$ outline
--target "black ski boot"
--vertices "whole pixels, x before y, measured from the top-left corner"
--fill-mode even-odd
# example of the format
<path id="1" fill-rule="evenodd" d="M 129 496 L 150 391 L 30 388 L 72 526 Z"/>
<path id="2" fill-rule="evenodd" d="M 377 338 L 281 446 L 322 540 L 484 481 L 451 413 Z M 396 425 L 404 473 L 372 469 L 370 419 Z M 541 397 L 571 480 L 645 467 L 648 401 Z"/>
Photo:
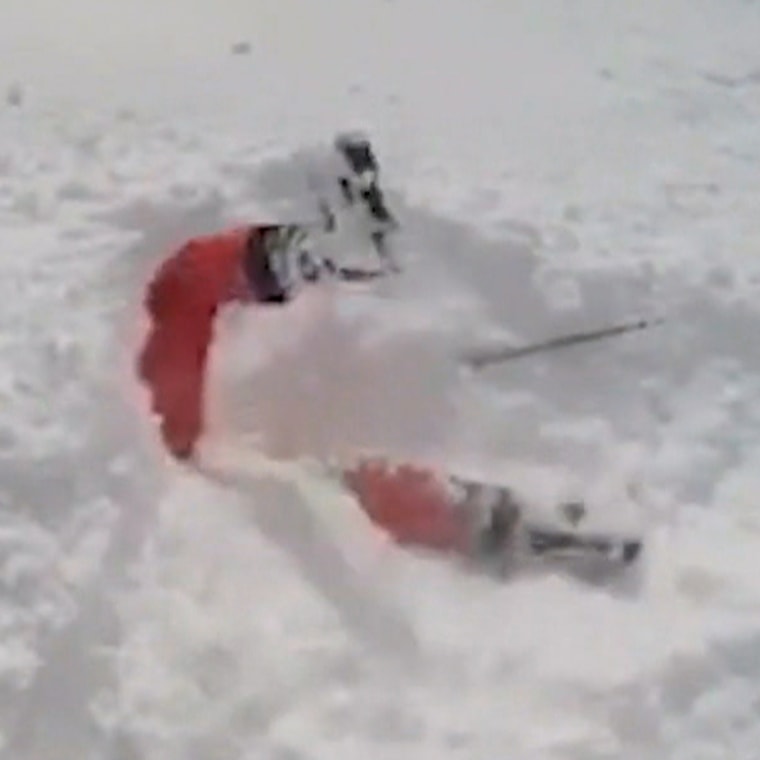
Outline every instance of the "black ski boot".
<path id="1" fill-rule="evenodd" d="M 461 495 L 458 499 L 458 508 L 463 511 L 469 528 L 471 544 L 471 558 L 479 565 L 502 567 L 509 563 L 517 536 L 518 527 L 521 517 L 521 508 L 510 489 L 500 486 L 494 486 L 453 477 L 452 483 L 459 491 Z"/>

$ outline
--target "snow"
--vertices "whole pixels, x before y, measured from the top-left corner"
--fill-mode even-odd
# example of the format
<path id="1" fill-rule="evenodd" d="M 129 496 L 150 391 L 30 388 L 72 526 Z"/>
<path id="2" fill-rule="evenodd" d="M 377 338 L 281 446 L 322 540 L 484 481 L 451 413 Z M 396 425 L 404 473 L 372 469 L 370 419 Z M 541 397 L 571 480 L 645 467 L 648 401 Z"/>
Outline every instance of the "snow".
<path id="1" fill-rule="evenodd" d="M 752 760 L 757 756 L 760 524 L 756 508 L 760 385 L 752 347 L 757 328 L 758 161 L 760 5 L 747 1 L 502 2 L 438 0 L 225 2 L 4 0 L 0 21 L 0 249 L 4 251 L 0 295 L 0 584 L 0 752 L 17 760 L 84 758 L 192 759 L 433 758 Z M 184 471 L 163 458 L 130 368 L 143 328 L 140 291 L 153 266 L 177 242 L 275 208 L 278 172 L 302 149 L 351 127 L 373 135 L 403 232 L 409 271 L 396 282 L 337 301 L 320 289 L 284 315 L 260 317 L 232 309 L 223 319 L 214 361 L 212 462 L 244 483 L 244 493 Z M 504 478 L 522 471 L 535 494 L 583 491 L 605 504 L 599 519 L 616 519 L 632 499 L 644 515 L 647 549 L 638 575 L 599 585 L 561 573 L 525 573 L 505 585 L 426 556 L 403 554 L 367 528 L 350 499 L 320 475 L 314 457 L 346 458 L 358 447 L 429 459 Z M 466 376 L 450 359 L 473 342 L 532 340 L 656 312 L 669 317 L 662 328 Z M 252 454 L 263 433 L 270 457 Z"/>

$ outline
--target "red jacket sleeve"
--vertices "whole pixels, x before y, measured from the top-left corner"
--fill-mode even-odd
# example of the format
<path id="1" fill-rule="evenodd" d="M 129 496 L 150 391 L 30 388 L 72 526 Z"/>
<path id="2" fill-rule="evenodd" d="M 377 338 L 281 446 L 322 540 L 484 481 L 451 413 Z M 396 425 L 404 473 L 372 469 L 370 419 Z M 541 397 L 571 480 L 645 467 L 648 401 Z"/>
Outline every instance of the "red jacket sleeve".
<path id="1" fill-rule="evenodd" d="M 169 451 L 178 458 L 189 458 L 203 430 L 203 403 L 207 357 L 213 331 L 213 324 L 221 297 L 206 275 L 207 265 L 202 259 L 215 253 L 212 249 L 189 243 L 163 263 L 148 286 L 145 298 L 145 306 L 151 319 L 149 331 L 138 361 L 138 374 L 149 389 L 152 409 L 159 417 L 162 438 Z"/>

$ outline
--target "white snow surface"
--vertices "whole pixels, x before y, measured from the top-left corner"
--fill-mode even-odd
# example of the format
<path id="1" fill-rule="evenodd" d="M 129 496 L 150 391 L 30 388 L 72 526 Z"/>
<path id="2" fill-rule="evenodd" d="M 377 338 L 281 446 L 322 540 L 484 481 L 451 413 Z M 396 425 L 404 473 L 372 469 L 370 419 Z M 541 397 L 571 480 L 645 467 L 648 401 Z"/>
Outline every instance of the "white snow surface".
<path id="1" fill-rule="evenodd" d="M 760 216 L 760 4 L 749 0 L 544 0 L 329 0 L 228 0 L 221 4 L 189 0 L 3 0 L 0 12 L 0 251 L 0 394 L 0 756 L 18 760 L 442 760 L 757 760 L 760 704 L 760 387 L 757 352 Z M 406 272 L 395 281 L 345 294 L 319 289 L 281 315 L 231 309 L 222 317 L 213 360 L 211 461 L 227 462 L 221 481 L 188 472 L 164 458 L 132 374 L 133 356 L 146 325 L 139 306 L 146 277 L 168 251 L 191 235 L 280 212 L 283 174 L 300 150 L 355 126 L 373 135 L 402 235 Z M 505 583 L 392 547 L 366 524 L 350 498 L 324 477 L 314 459 L 344 460 L 360 449 L 388 451 L 504 479 L 519 473 L 538 502 L 559 493 L 588 495 L 602 518 L 614 522 L 633 502 L 643 519 L 648 546 L 637 574 L 597 585 L 559 572 L 527 573 Z M 526 341 L 656 312 L 669 318 L 663 327 L 608 342 L 536 357 L 467 377 L 451 359 L 460 348 L 496 340 Z"/>

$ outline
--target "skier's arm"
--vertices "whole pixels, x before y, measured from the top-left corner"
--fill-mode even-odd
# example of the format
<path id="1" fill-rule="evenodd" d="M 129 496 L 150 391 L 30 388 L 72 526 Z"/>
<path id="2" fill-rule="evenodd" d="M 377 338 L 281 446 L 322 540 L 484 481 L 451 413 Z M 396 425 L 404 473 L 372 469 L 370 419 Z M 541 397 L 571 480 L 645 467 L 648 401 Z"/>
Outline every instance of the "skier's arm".
<path id="1" fill-rule="evenodd" d="M 209 314 L 188 314 L 186 319 L 171 319 L 153 324 L 140 357 L 140 374 L 149 391 L 152 411 L 159 417 L 161 438 L 168 452 L 177 459 L 183 460 L 191 457 L 204 429 L 203 407 L 207 356 L 211 338 L 213 315 Z"/>
<path id="2" fill-rule="evenodd" d="M 163 442 L 169 453 L 179 459 L 186 459 L 191 456 L 204 427 L 203 408 L 206 362 L 215 311 L 214 305 L 204 299 L 196 277 L 192 275 L 192 252 L 186 247 L 164 262 L 147 288 L 145 303 L 151 323 L 137 362 L 137 374 L 149 391 L 151 410 L 158 415 Z"/>

